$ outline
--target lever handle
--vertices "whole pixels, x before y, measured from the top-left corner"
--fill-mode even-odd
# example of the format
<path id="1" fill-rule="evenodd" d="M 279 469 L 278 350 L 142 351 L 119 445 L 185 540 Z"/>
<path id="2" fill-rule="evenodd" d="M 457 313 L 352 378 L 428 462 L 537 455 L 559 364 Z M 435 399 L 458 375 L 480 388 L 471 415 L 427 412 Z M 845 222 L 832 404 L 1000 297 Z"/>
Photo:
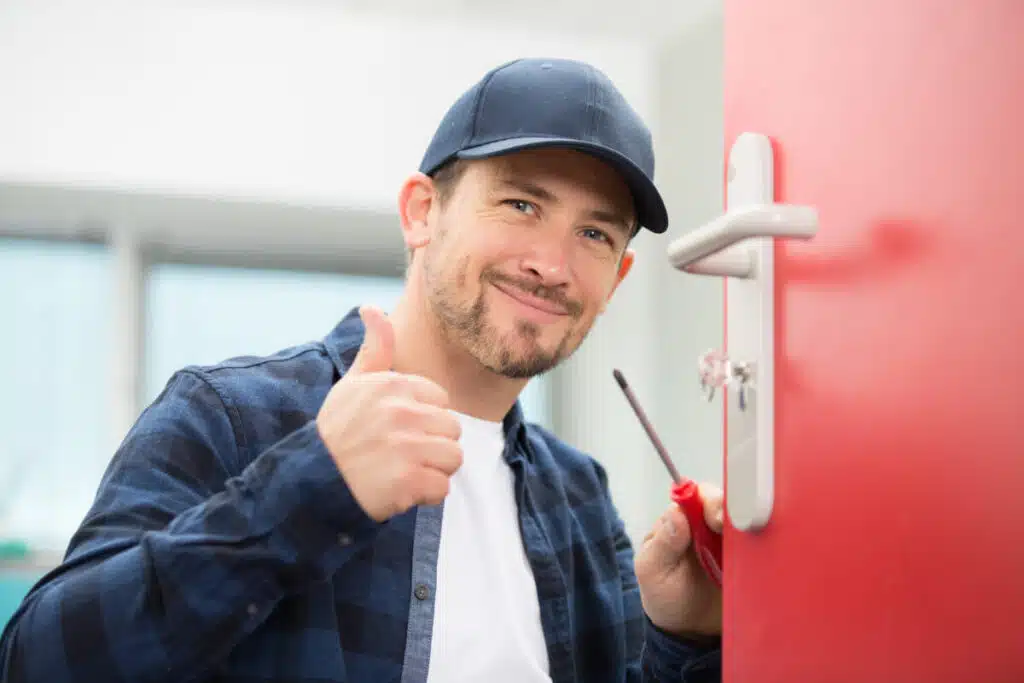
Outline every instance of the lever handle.
<path id="1" fill-rule="evenodd" d="M 729 211 L 707 224 L 673 241 L 668 248 L 668 257 L 671 265 L 677 269 L 697 274 L 739 277 L 749 277 L 753 275 L 754 259 L 749 255 L 727 255 L 718 253 L 744 240 L 761 237 L 810 239 L 818 232 L 818 213 L 814 207 L 782 204 L 765 204 L 740 207 Z"/>

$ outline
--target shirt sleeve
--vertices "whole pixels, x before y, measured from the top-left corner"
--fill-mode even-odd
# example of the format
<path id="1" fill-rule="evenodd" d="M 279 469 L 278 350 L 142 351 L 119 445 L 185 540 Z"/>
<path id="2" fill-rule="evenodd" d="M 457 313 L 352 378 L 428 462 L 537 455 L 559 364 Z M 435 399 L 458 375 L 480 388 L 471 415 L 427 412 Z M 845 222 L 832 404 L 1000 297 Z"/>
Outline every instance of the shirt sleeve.
<path id="1" fill-rule="evenodd" d="M 670 682 L 691 683 L 721 683 L 721 638 L 712 638 L 697 640 L 681 640 L 661 630 L 645 617 L 645 640 L 641 659 L 642 679 L 645 683 L 666 683 Z"/>
<path id="2" fill-rule="evenodd" d="M 0 679 L 12 683 L 47 683 L 193 680 L 219 662 L 268 616 L 280 599 L 315 580 L 327 578 L 373 538 L 379 526 L 355 501 L 310 420 L 241 469 L 237 434 L 228 405 L 209 377 L 195 370 L 178 373 L 158 399 L 143 413 L 118 449 L 100 485 L 94 505 L 73 538 L 64 562 L 34 586 L 0 637 Z"/>

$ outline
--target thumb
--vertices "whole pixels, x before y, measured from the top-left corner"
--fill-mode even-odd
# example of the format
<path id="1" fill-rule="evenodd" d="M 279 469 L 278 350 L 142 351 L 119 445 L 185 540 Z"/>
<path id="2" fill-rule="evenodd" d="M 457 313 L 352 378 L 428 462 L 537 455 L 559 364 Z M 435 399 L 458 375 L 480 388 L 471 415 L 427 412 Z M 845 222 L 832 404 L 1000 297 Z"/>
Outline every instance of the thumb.
<path id="1" fill-rule="evenodd" d="M 654 565 L 666 569 L 671 569 L 681 563 L 691 544 L 691 532 L 685 515 L 674 503 L 661 517 L 649 538 L 645 548 L 649 556 L 649 561 Z"/>
<path id="2" fill-rule="evenodd" d="M 365 328 L 365 335 L 363 343 L 352 365 L 350 372 L 363 373 L 382 372 L 390 370 L 393 364 L 395 337 L 394 329 L 386 314 L 379 309 L 371 306 L 360 307 L 360 315 Z"/>

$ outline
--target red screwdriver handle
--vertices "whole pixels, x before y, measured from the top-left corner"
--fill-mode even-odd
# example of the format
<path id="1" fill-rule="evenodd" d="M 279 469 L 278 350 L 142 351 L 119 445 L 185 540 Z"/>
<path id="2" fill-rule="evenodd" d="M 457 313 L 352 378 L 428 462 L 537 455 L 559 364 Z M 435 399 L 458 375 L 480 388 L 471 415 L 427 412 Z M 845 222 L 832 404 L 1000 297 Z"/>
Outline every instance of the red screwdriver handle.
<path id="1" fill-rule="evenodd" d="M 722 537 L 708 526 L 704 513 L 704 506 L 700 498 L 697 485 L 692 481 L 684 479 L 672 487 L 671 498 L 682 510 L 688 521 L 696 554 L 701 564 L 710 578 L 721 588 L 722 582 L 723 567 L 722 558 Z"/>

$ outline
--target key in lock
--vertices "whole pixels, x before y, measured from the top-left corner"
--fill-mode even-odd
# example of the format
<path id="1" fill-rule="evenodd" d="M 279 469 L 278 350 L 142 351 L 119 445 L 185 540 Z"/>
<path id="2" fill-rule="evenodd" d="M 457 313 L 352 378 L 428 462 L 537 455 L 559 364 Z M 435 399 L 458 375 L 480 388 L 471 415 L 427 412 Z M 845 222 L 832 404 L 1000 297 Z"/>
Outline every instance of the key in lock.
<path id="1" fill-rule="evenodd" d="M 738 394 L 739 406 L 741 410 L 746 410 L 747 402 L 747 389 L 753 386 L 753 367 L 751 363 L 734 361 L 726 354 L 719 350 L 709 350 L 700 356 L 698 362 L 698 370 L 701 389 L 708 401 L 712 401 L 719 387 L 735 387 Z"/>

